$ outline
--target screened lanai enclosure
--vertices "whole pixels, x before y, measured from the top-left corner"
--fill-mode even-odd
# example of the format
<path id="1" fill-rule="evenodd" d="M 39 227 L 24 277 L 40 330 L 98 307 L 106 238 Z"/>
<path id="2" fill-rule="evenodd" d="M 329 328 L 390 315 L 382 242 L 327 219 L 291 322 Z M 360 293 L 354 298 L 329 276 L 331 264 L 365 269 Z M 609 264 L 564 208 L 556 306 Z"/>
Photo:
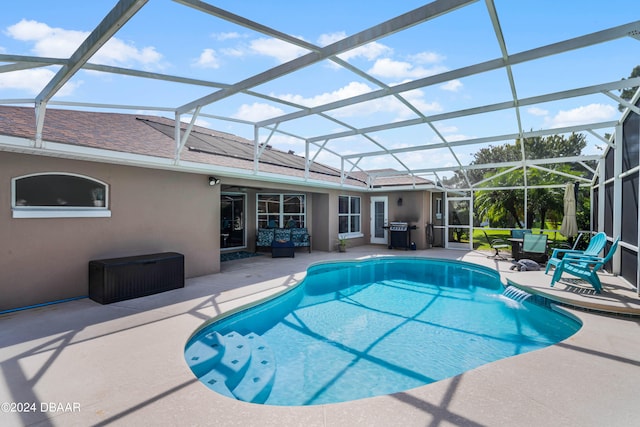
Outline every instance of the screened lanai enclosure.
<path id="1" fill-rule="evenodd" d="M 175 120 L 175 153 L 166 168 L 185 171 L 196 167 L 183 159 L 193 126 L 200 125 L 253 140 L 254 170 L 212 168 L 216 176 L 280 183 L 284 179 L 261 169 L 259 160 L 269 146 L 304 157 L 305 173 L 289 181 L 330 188 L 363 191 L 349 183 L 350 176 L 365 180 L 367 193 L 386 192 L 384 183 L 398 176 L 409 180 L 394 189 L 433 191 L 437 233 L 473 233 L 474 228 L 502 229 L 559 226 L 558 203 L 568 183 L 575 186 L 579 202 L 582 232 L 605 231 L 611 241 L 621 235 L 621 247 L 609 268 L 638 287 L 639 158 L 640 12 L 635 0 L 600 2 L 553 2 L 534 0 L 453 0 L 386 2 L 288 2 L 176 0 L 172 2 L 133 0 L 101 2 L 102 13 L 89 12 L 83 21 L 70 22 L 63 12 L 78 5 L 76 1 L 57 0 L 54 6 L 28 13 L 34 19 L 22 19 L 31 2 L 14 3 L 1 20 L 5 36 L 0 43 L 0 105 L 32 106 L 36 118 L 31 144 L 0 135 L 1 150 L 61 157 L 91 157 L 79 147 L 53 148 L 41 134 L 49 108 L 131 112 L 159 115 Z M 308 173 L 314 164 L 328 165 L 340 170 L 339 182 L 317 182 Z M 244 218 L 242 196 L 230 194 L 225 205 L 229 218 Z M 241 226 L 230 219 L 222 247 L 243 244 L 233 232 Z M 496 200 L 512 197 L 511 209 L 495 210 Z M 457 238 L 470 248 L 474 242 Z M 456 236 L 446 238 L 453 248 Z"/>

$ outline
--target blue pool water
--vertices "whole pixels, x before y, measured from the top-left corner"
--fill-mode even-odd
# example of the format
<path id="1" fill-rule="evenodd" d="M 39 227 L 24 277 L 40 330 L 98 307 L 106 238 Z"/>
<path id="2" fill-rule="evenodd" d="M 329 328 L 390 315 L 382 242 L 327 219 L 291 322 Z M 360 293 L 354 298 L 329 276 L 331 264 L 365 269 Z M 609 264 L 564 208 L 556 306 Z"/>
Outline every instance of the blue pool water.
<path id="1" fill-rule="evenodd" d="M 185 347 L 185 360 L 203 383 L 215 391 L 240 400 L 275 405 L 309 405 L 347 401 L 406 390 L 453 376 L 487 363 L 549 346 L 574 334 L 581 326 L 576 320 L 528 301 L 520 302 L 504 296 L 498 274 L 491 269 L 456 261 L 396 257 L 361 261 L 320 264 L 309 268 L 307 276 L 299 286 L 267 302 L 211 323 L 196 333 Z"/>

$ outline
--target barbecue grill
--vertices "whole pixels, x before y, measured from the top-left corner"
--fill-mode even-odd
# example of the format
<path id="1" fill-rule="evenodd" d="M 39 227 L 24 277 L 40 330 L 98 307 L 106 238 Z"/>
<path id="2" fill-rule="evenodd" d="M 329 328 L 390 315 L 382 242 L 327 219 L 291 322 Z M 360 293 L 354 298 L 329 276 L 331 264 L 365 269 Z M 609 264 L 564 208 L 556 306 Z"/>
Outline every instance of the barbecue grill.
<path id="1" fill-rule="evenodd" d="M 407 250 L 410 248 L 411 243 L 410 232 L 411 228 L 416 228 L 414 227 L 410 227 L 407 222 L 390 222 L 389 227 L 389 249 L 397 248 L 401 248 Z"/>

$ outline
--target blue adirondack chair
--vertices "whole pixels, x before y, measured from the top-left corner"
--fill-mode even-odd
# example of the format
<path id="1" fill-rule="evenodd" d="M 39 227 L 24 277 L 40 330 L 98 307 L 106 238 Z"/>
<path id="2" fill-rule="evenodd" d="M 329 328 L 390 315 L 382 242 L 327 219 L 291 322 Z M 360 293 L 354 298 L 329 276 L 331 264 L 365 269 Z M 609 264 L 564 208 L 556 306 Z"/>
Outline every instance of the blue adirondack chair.
<path id="1" fill-rule="evenodd" d="M 560 279 L 563 273 L 567 273 L 587 281 L 593 286 L 597 293 L 601 293 L 602 287 L 600 280 L 597 273 L 606 264 L 610 261 L 618 246 L 619 236 L 613 244 L 605 257 L 594 256 L 575 254 L 569 254 L 565 256 L 557 266 L 554 272 L 551 283 L 551 288 Z"/>
<path id="2" fill-rule="evenodd" d="M 606 235 L 604 232 L 600 232 L 592 237 L 587 248 L 583 251 L 572 249 L 555 248 L 550 258 L 547 262 L 545 273 L 546 275 L 548 273 L 551 266 L 557 267 L 561 261 L 560 254 L 565 254 L 563 255 L 572 254 L 594 256 L 599 256 L 601 251 L 603 250 L 606 244 Z"/>

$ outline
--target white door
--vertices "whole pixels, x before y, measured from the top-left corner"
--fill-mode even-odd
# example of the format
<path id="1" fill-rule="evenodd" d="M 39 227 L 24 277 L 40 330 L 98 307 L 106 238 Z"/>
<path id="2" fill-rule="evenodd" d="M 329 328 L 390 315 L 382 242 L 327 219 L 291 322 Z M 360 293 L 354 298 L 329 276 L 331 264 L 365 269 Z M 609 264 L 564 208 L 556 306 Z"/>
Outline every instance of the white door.
<path id="1" fill-rule="evenodd" d="M 371 214 L 371 244 L 388 244 L 388 231 L 385 227 L 388 225 L 388 198 L 385 196 L 378 196 L 374 197 L 371 197 L 371 206 L 370 210 Z"/>

